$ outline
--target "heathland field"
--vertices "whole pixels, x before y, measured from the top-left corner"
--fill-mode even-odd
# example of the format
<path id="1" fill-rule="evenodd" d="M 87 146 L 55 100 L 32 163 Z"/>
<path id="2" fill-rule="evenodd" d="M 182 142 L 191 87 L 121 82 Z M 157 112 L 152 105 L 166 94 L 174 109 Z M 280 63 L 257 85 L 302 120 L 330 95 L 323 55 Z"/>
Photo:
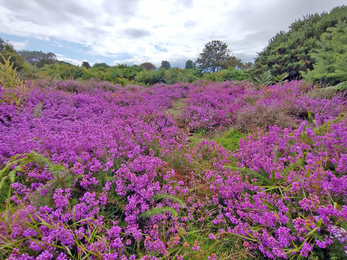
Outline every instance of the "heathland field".
<path id="1" fill-rule="evenodd" d="M 346 259 L 347 241 L 347 142 L 346 95 L 335 88 L 318 88 L 302 81 L 294 81 L 256 88 L 250 82 L 212 82 L 204 80 L 191 83 L 178 83 L 173 85 L 157 84 L 147 88 L 135 85 L 123 87 L 105 82 L 93 82 L 82 84 L 76 81 L 64 81 L 50 86 L 28 82 L 10 90 L 0 87 L 0 185 L 1 189 L 0 244 L 1 259 L 105 259 L 301 259 Z"/>

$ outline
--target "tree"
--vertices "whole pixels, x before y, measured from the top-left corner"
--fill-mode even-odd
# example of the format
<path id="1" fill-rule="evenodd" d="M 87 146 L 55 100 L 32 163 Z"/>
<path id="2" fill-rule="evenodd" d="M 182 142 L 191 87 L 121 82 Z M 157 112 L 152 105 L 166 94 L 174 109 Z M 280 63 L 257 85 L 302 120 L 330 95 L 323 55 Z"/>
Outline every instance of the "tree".
<path id="1" fill-rule="evenodd" d="M 232 55 L 232 56 L 229 57 L 226 62 L 226 67 L 228 68 L 232 68 L 243 69 L 244 64 L 241 59 L 238 58 Z"/>
<path id="2" fill-rule="evenodd" d="M 90 63 L 89 65 L 88 61 L 83 61 L 82 63 L 82 67 L 85 67 L 87 69 L 91 68 Z"/>
<path id="3" fill-rule="evenodd" d="M 36 67 L 41 68 L 45 66 L 46 65 L 51 65 L 56 63 L 57 62 L 51 59 L 43 59 L 39 60 L 36 64 L 35 62 L 36 66 Z"/>
<path id="4" fill-rule="evenodd" d="M 4 50 L 6 45 L 8 45 L 7 41 L 6 43 L 0 36 L 0 51 L 3 51 Z"/>
<path id="5" fill-rule="evenodd" d="M 301 79 L 301 75 L 308 70 L 313 70 L 316 62 L 315 56 L 321 49 L 320 43 L 321 35 L 326 32 L 329 27 L 333 27 L 340 21 L 346 24 L 347 20 L 347 6 L 333 8 L 330 13 L 314 14 L 305 16 L 305 17 L 294 22 L 289 28 L 288 32 L 281 31 L 271 38 L 267 47 L 261 52 L 259 54 L 251 71 L 254 76 L 258 76 L 269 70 L 273 76 L 279 76 L 288 73 L 288 80 Z"/>
<path id="6" fill-rule="evenodd" d="M 31 65 L 35 65 L 33 64 L 38 63 L 42 60 L 46 60 L 41 63 L 43 64 L 52 64 L 56 62 L 57 62 L 57 55 L 51 52 L 45 53 L 41 51 L 33 51 L 23 50 L 18 52 L 25 60 L 27 62 Z"/>
<path id="7" fill-rule="evenodd" d="M 327 28 L 327 32 L 322 34 L 320 44 L 319 42 L 320 48 L 317 52 L 312 54 L 316 61 L 314 65 L 314 69 L 310 71 L 308 69 L 307 73 L 302 73 L 305 80 L 312 82 L 322 82 L 326 84 L 330 83 L 330 84 L 334 85 L 347 80 L 347 23 L 341 22 L 341 21 L 334 27 Z"/>
<path id="8" fill-rule="evenodd" d="M 171 68 L 170 62 L 166 60 L 163 60 L 161 63 L 160 69 L 161 68 L 165 68 L 165 70 L 167 70 Z"/>
<path id="9" fill-rule="evenodd" d="M 5 42 L 4 40 L 0 38 L 0 53 L 5 59 L 6 61 L 10 56 L 10 60 L 9 60 L 13 65 L 13 69 L 16 69 L 17 72 L 21 72 L 24 70 L 24 66 L 25 62 L 23 58 L 23 57 L 20 56 L 14 48 L 9 42 Z M 5 62 L 3 60 L 0 56 L 0 62 L 3 63 Z"/>
<path id="10" fill-rule="evenodd" d="M 146 63 L 141 63 L 143 64 L 139 65 L 148 70 L 152 70 L 156 69 L 156 66 L 153 64 L 149 62 L 144 62 Z"/>
<path id="11" fill-rule="evenodd" d="M 202 72 L 215 72 L 227 67 L 227 63 L 230 58 L 230 54 L 229 56 L 230 51 L 228 48 L 227 44 L 222 42 L 218 40 L 213 40 L 205 45 L 203 51 L 198 57 L 196 61 L 197 68 Z"/>
<path id="12" fill-rule="evenodd" d="M 195 67 L 195 65 L 193 61 L 191 60 L 187 60 L 185 64 L 185 69 L 194 69 Z"/>
<path id="13" fill-rule="evenodd" d="M 95 68 L 109 69 L 107 68 L 111 67 L 105 63 L 94 63 L 92 67 Z"/>

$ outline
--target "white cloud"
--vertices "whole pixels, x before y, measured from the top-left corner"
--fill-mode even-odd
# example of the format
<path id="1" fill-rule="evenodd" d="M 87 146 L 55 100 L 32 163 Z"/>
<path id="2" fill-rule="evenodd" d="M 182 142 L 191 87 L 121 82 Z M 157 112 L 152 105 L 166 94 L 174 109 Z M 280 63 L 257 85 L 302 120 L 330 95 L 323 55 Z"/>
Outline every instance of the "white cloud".
<path id="1" fill-rule="evenodd" d="M 19 50 L 24 50 L 26 47 L 28 43 L 28 41 L 21 42 L 17 42 L 11 41 L 9 42 L 13 45 L 14 49 Z"/>
<path id="2" fill-rule="evenodd" d="M 66 62 L 74 65 L 79 66 L 81 65 L 83 61 L 81 60 L 79 60 L 71 58 L 65 57 L 65 55 L 61 54 L 55 54 L 57 55 L 57 59 L 61 61 L 65 61 Z M 92 65 L 91 63 L 90 65 Z"/>
<path id="3" fill-rule="evenodd" d="M 115 63 L 133 63 L 137 64 L 148 61 L 159 65 L 162 60 L 167 60 L 174 63 L 196 58 L 206 43 L 212 40 L 220 40 L 226 42 L 233 53 L 238 54 L 248 60 L 267 45 L 268 39 L 274 36 L 279 30 L 287 30 L 288 26 L 298 18 L 310 13 L 328 11 L 335 6 L 344 4 L 345 0 L 335 0 L 331 1 L 321 0 L 266 0 L 262 1 L 252 0 L 245 1 L 237 0 L 139 0 L 82 0 L 77 2 L 68 0 L 53 1 L 31 0 L 0 0 L 0 33 L 12 34 L 20 36 L 33 37 L 44 40 L 68 41 L 82 44 L 90 49 L 84 55 L 98 55 L 110 57 L 114 57 Z M 125 53 L 132 58 L 119 59 Z"/>

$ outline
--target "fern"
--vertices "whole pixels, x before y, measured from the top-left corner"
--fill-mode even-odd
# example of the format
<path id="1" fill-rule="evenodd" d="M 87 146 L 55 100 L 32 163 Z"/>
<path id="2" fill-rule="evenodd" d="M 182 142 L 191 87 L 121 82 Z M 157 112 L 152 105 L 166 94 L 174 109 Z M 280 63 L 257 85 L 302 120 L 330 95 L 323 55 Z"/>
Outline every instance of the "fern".
<path id="1" fill-rule="evenodd" d="M 33 113 L 36 118 L 40 118 L 42 113 L 42 104 L 41 100 L 36 108 L 35 108 Z"/>
<path id="2" fill-rule="evenodd" d="M 329 128 L 330 124 L 333 124 L 338 123 L 344 120 L 345 116 L 344 113 L 341 113 L 338 117 L 330 121 L 329 121 L 321 126 L 314 129 L 314 133 L 318 135 L 323 135 L 325 133 L 329 133 Z"/>
<path id="3" fill-rule="evenodd" d="M 145 212 L 140 214 L 139 217 L 143 219 L 145 219 L 149 217 L 154 216 L 161 214 L 163 214 L 167 212 L 170 212 L 174 217 L 178 216 L 178 214 L 176 210 L 170 207 L 159 207 L 161 208 L 156 208 L 150 209 Z"/>
<path id="4" fill-rule="evenodd" d="M 255 77 L 253 78 L 253 82 L 257 84 L 259 86 L 266 86 L 272 84 L 273 79 L 274 79 L 272 75 L 270 70 L 267 71 L 257 77 Z"/>
<path id="5" fill-rule="evenodd" d="M 7 60 L 0 54 L 2 58 L 4 63 L 0 63 L 0 84 L 3 88 L 11 91 L 6 92 L 4 96 L 4 101 L 9 103 L 13 103 L 19 107 L 23 102 L 23 101 L 30 93 L 32 91 L 34 82 L 28 87 L 27 85 L 27 81 L 25 82 L 19 79 L 15 69 L 13 69 L 14 64 L 10 62 L 10 56 Z"/>
<path id="6" fill-rule="evenodd" d="M 339 92 L 343 92 L 347 91 L 347 81 L 343 81 L 345 82 L 340 82 L 340 83 L 334 86 L 331 86 L 323 88 L 319 88 L 318 90 L 323 93 L 328 92 L 326 93 L 333 92 L 334 94 Z"/>
<path id="7" fill-rule="evenodd" d="M 143 213 L 139 215 L 140 218 L 145 219 L 149 217 L 154 216 L 168 212 L 169 212 L 174 216 L 178 216 L 178 214 L 176 210 L 170 207 L 166 206 L 167 207 L 162 207 L 150 209 Z M 175 197 L 168 194 L 158 194 L 151 197 L 151 198 L 155 200 L 159 200 L 170 199 L 176 202 L 183 208 L 185 208 L 185 203 L 180 199 Z"/>
<path id="8" fill-rule="evenodd" d="M 347 81 L 343 81 L 345 82 L 342 82 L 331 88 L 335 88 L 337 91 L 338 92 L 342 92 L 347 91 Z"/>
<path id="9" fill-rule="evenodd" d="M 17 155 L 12 157 L 10 160 L 2 170 L 0 170 L 0 190 L 2 189 L 7 180 L 9 180 L 11 184 L 12 183 L 15 181 L 16 174 L 18 171 L 22 171 L 22 166 L 30 162 L 25 159 L 27 158 L 20 158 L 21 154 L 19 154 Z M 16 167 L 13 169 L 11 168 Z"/>
<path id="10" fill-rule="evenodd" d="M 158 195 L 154 195 L 152 198 L 156 200 L 166 199 L 170 198 L 169 199 L 173 200 L 179 204 L 182 208 L 185 208 L 185 203 L 180 199 L 175 197 L 168 194 L 156 194 Z"/>
<path id="11" fill-rule="evenodd" d="M 42 169 L 48 168 L 51 173 L 53 177 L 51 180 L 47 181 L 47 183 L 30 196 L 36 206 L 48 205 L 50 202 L 50 196 L 42 196 L 39 192 L 47 188 L 47 193 L 53 192 L 55 189 L 62 188 L 66 188 L 71 187 L 75 180 L 76 176 L 72 174 L 65 167 L 53 163 L 48 159 L 41 155 L 35 152 L 23 154 L 19 154 L 11 158 L 4 168 L 0 172 L 0 191 L 6 183 L 8 187 L 15 182 L 16 177 L 16 173 L 23 171 L 24 166 L 30 163 L 34 164 L 38 167 Z"/>
<path id="12" fill-rule="evenodd" d="M 30 196 L 33 201 L 34 205 L 38 206 L 47 205 L 51 202 L 50 196 L 42 196 L 40 192 L 46 189 L 47 194 L 51 193 L 55 190 L 61 188 L 71 188 L 75 180 L 76 176 L 72 174 L 69 170 L 62 166 L 53 163 L 48 159 L 41 155 L 35 152 L 28 153 L 30 154 L 25 154 L 28 159 L 33 163 L 34 163 L 38 166 L 43 169 L 47 167 L 51 173 L 53 177 L 51 180 L 47 181 L 47 183 L 34 192 L 35 193 Z M 81 177 L 80 175 L 76 177 Z"/>
<path id="13" fill-rule="evenodd" d="M 0 54 L 1 58 L 2 58 L 4 63 L 1 63 L 0 61 L 0 83 L 4 89 L 14 89 L 18 84 L 20 80 L 18 78 L 16 71 L 16 69 L 13 69 L 14 64 L 12 63 L 11 65 L 10 60 L 11 56 L 6 59 L 5 59 L 3 55 Z"/>

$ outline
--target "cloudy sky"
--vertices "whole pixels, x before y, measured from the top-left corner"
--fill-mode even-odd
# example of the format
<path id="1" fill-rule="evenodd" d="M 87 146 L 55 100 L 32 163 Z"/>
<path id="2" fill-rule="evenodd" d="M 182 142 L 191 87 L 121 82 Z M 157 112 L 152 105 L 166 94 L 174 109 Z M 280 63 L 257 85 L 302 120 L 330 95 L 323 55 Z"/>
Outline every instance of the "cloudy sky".
<path id="1" fill-rule="evenodd" d="M 81 0 L 77 1 L 69 0 L 0 0 L 0 37 L 13 43 L 16 49 L 34 50 L 57 53 L 58 59 L 79 65 L 86 59 L 90 64 L 97 62 L 104 62 L 110 65 L 125 63 L 130 65 L 151 62 L 158 66 L 162 60 L 169 60 L 172 66 L 184 66 L 185 61 L 189 59 L 195 60 L 205 44 L 213 40 L 220 40 L 228 44 L 229 48 L 235 56 L 246 61 L 253 61 L 254 57 L 267 45 L 269 39 L 281 30 L 287 31 L 291 23 L 307 14 L 329 12 L 332 8 L 346 4 L 346 0 L 228 0 Z"/>

